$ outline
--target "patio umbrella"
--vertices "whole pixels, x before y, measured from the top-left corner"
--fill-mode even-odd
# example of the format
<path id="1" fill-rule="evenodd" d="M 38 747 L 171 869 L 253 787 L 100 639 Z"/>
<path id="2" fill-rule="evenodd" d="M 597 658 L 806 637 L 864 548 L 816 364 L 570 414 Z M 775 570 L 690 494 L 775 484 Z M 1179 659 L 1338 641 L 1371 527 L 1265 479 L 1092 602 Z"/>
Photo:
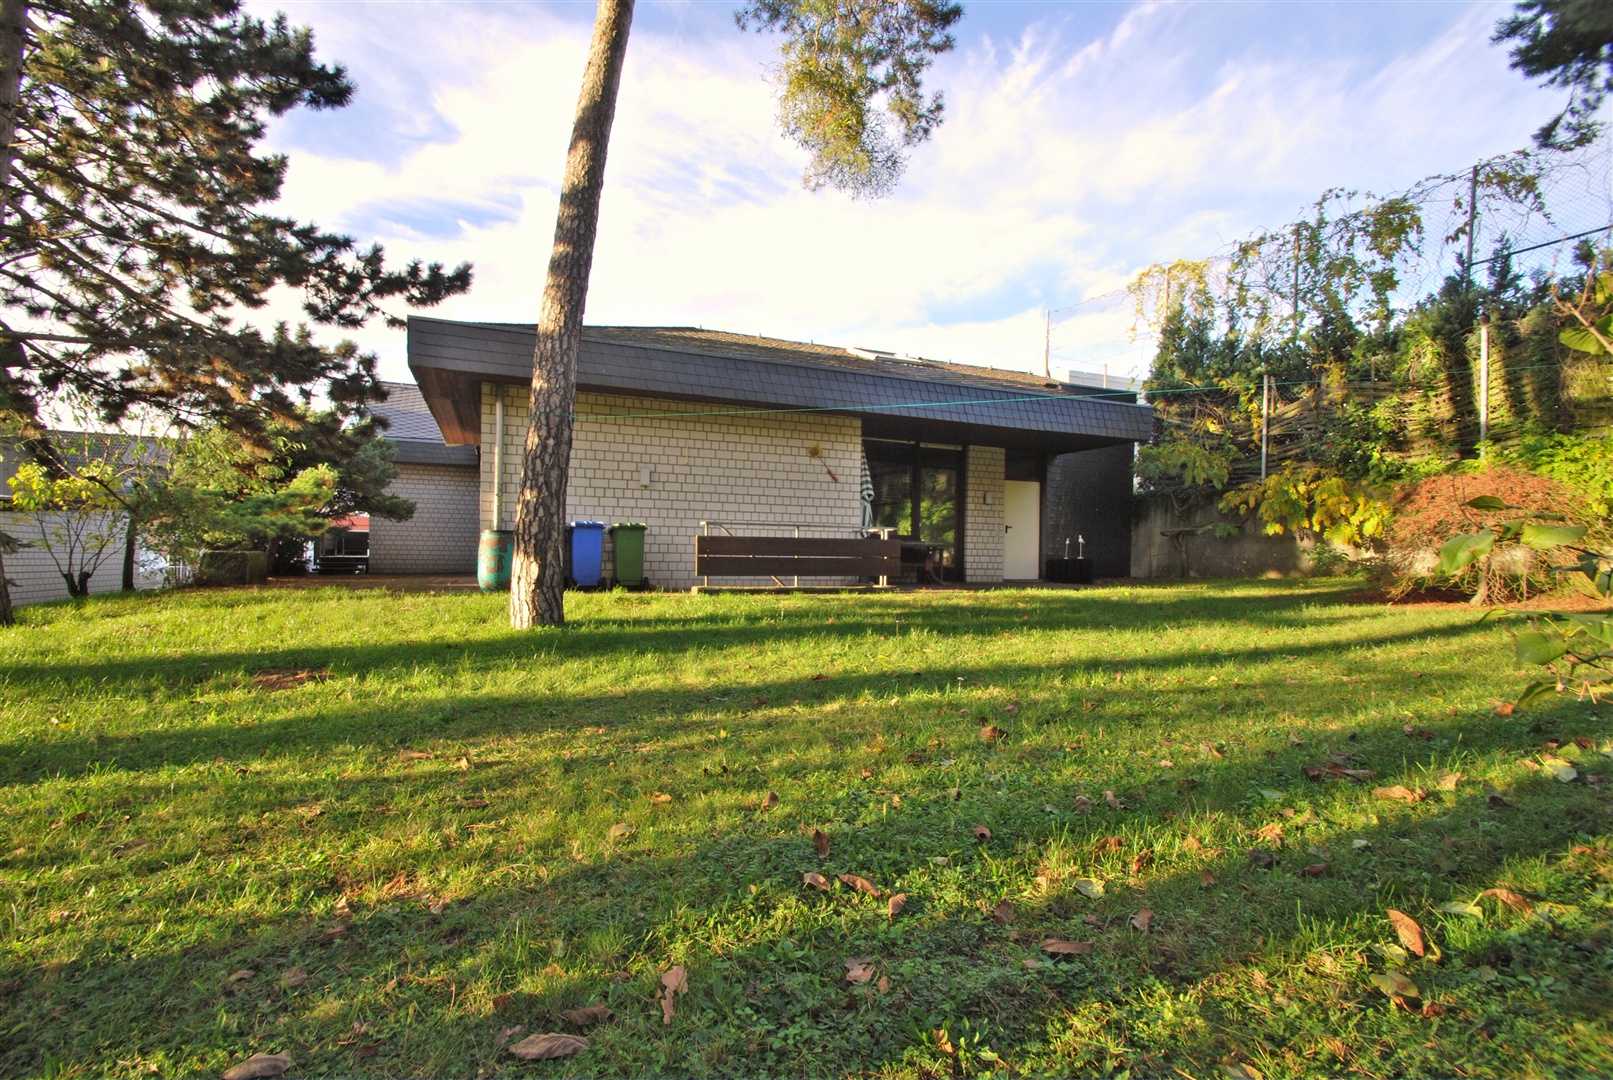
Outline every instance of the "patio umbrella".
<path id="1" fill-rule="evenodd" d="M 861 472 L 860 495 L 862 506 L 862 525 L 865 530 L 872 528 L 874 523 L 873 512 L 874 489 L 872 483 L 866 448 L 861 455 Z"/>

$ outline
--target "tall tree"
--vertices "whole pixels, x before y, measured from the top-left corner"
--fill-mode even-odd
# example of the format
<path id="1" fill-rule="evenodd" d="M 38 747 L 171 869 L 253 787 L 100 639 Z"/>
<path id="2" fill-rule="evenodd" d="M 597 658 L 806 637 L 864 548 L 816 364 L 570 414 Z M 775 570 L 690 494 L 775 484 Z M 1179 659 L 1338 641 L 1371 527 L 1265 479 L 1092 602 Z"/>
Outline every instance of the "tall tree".
<path id="1" fill-rule="evenodd" d="M 1569 92 L 1569 99 L 1563 110 L 1536 133 L 1535 140 L 1541 147 L 1563 149 L 1589 144 L 1601 128 L 1595 117 L 1613 86 L 1613 5 L 1604 0 L 1525 0 L 1517 5 L 1512 15 L 1499 23 L 1492 41 L 1499 43 L 1511 42 L 1511 66 L 1526 75 Z"/>
<path id="2" fill-rule="evenodd" d="M 777 81 L 780 127 L 811 155 L 803 180 L 810 190 L 830 186 L 867 199 L 892 191 L 905 165 L 905 150 L 925 140 L 943 118 L 941 95 L 925 96 L 921 75 L 936 55 L 954 47 L 948 29 L 963 15 L 960 4 L 930 0 L 753 0 L 735 14 L 738 25 L 782 34 Z M 635 0 L 599 0 L 563 181 L 555 236 L 537 327 L 528 425 L 516 514 L 510 604 L 511 623 L 517 628 L 563 624 L 563 523 L 572 444 L 577 362 L 608 147 Z"/>
<path id="3" fill-rule="evenodd" d="M 109 424 L 145 408 L 194 424 L 221 422 L 248 440 L 269 441 L 273 428 L 302 425 L 305 442 L 341 441 L 347 423 L 381 393 L 373 360 L 349 342 L 330 348 L 317 343 L 307 324 L 262 330 L 240 316 L 265 307 L 278 287 L 299 291 L 308 322 L 350 330 L 378 316 L 402 325 L 388 304 L 431 305 L 470 287 L 470 266 L 388 265 L 382 249 L 265 210 L 280 196 L 287 158 L 256 152 L 269 120 L 299 106 L 323 110 L 347 104 L 354 91 L 343 69 L 316 61 L 311 34 L 278 16 L 267 22 L 243 14 L 240 0 L 0 0 L 0 416 L 27 438 L 45 437 L 44 409 L 64 396 Z M 311 426 L 306 405 L 319 395 L 333 408 Z"/>

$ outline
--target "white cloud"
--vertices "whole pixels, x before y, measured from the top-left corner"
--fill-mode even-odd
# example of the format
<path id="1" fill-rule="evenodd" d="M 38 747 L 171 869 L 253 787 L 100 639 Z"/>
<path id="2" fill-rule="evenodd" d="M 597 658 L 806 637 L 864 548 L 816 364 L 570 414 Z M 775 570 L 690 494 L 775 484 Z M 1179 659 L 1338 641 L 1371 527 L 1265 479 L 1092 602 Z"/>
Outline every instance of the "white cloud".
<path id="1" fill-rule="evenodd" d="M 775 134 L 766 39 L 718 25 L 698 8 L 681 24 L 663 16 L 634 31 L 614 135 L 588 312 L 589 321 L 702 325 L 777 336 L 894 348 L 939 357 L 1035 369 L 1042 361 L 1042 310 L 1114 287 L 1152 260 L 1202 255 L 1252 228 L 1281 223 L 1328 186 L 1402 188 L 1425 174 L 1523 144 L 1551 103 L 1510 72 L 1487 38 L 1499 8 L 1489 5 L 1442 9 L 1440 23 L 1419 22 L 1400 49 L 1319 40 L 1302 47 L 1249 33 L 1267 16 L 1238 8 L 1137 5 L 1106 35 L 1087 39 L 1061 16 L 1028 22 L 1011 41 L 966 35 L 931 80 L 947 92 L 949 116 L 931 143 L 916 150 L 905 183 L 892 199 L 873 205 L 799 188 L 801 154 Z M 517 19 L 473 5 L 410 9 L 377 46 L 376 23 L 397 8 L 293 8 L 316 25 L 324 52 L 351 62 L 362 87 L 415 100 L 399 154 L 376 153 L 371 132 L 357 131 L 350 150 L 309 135 L 310 117 L 289 132 L 293 160 L 284 202 L 290 212 L 385 242 L 392 254 L 477 264 L 476 289 L 439 310 L 446 317 L 528 321 L 535 317 L 588 27 L 544 8 Z M 401 334 L 372 328 L 361 336 L 401 376 Z"/>

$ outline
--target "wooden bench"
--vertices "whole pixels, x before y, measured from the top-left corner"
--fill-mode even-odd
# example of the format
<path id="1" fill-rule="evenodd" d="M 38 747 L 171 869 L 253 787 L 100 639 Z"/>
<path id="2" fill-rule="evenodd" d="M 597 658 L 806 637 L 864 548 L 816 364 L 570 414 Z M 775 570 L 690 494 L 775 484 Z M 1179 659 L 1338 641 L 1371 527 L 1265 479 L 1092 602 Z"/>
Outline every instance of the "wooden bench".
<path id="1" fill-rule="evenodd" d="M 696 544 L 696 575 L 702 577 L 843 577 L 869 577 L 881 579 L 881 584 L 901 571 L 901 544 L 899 540 L 802 538 L 794 537 L 747 537 L 699 535 Z"/>

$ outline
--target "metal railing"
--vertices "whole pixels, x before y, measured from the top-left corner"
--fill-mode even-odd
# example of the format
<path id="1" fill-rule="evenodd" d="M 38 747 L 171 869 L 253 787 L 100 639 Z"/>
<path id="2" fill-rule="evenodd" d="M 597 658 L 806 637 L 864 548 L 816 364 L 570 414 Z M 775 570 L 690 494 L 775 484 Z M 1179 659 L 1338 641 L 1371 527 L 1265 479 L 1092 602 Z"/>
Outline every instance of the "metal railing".
<path id="1" fill-rule="evenodd" d="M 698 524 L 704 536 L 713 535 L 712 529 L 721 530 L 722 535 L 735 536 L 734 528 L 749 529 L 792 529 L 792 538 L 803 538 L 803 529 L 812 530 L 816 533 L 849 534 L 859 537 L 868 537 L 877 534 L 881 540 L 889 539 L 895 527 L 867 526 L 841 526 L 818 523 L 802 523 L 782 521 L 742 521 L 738 520 L 722 521 L 702 519 Z M 767 575 L 781 587 L 785 587 L 783 582 L 775 575 Z M 799 587 L 799 575 L 794 575 L 791 587 Z M 702 579 L 705 587 L 710 587 L 709 574 Z M 880 585 L 887 584 L 882 575 Z M 778 535 L 774 532 L 766 535 Z"/>

